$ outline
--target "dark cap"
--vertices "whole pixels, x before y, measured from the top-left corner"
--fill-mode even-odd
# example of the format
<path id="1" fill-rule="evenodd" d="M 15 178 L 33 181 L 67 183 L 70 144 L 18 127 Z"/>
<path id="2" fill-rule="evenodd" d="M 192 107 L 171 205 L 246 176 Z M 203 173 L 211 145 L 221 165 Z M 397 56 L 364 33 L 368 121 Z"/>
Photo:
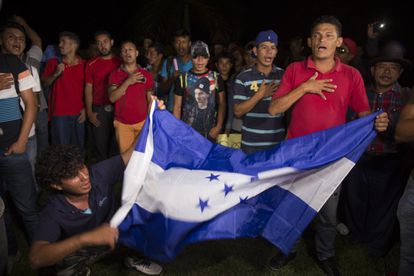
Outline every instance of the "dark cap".
<path id="1" fill-rule="evenodd" d="M 278 43 L 278 37 L 276 33 L 272 30 L 268 30 L 264 31 L 261 31 L 257 36 L 255 41 L 257 46 L 261 43 L 266 42 L 266 41 L 273 42 L 276 46 Z"/>
<path id="2" fill-rule="evenodd" d="M 204 77 L 197 80 L 195 89 L 199 89 L 208 94 L 210 93 L 210 82 L 208 78 Z"/>
<path id="3" fill-rule="evenodd" d="M 191 49 L 191 57 L 194 58 L 198 57 L 199 56 L 203 56 L 209 58 L 210 56 L 208 46 L 205 42 L 199 40 L 192 44 Z"/>

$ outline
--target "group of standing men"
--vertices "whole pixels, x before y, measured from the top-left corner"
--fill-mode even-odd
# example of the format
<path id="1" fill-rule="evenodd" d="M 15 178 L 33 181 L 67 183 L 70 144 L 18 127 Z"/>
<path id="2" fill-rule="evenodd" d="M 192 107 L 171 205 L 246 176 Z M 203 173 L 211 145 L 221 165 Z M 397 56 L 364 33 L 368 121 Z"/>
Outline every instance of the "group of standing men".
<path id="1" fill-rule="evenodd" d="M 34 207 L 20 206 L 21 198 L 15 203 L 22 215 L 31 238 L 34 242 L 30 254 L 31 263 L 35 267 L 52 266 L 85 247 L 92 245 L 108 245 L 113 248 L 117 237 L 117 231 L 101 224 L 107 221 L 113 212 L 111 206 L 95 205 L 97 198 L 113 202 L 113 198 L 108 198 L 108 187 L 113 186 L 129 159 L 131 149 L 142 128 L 152 98 L 154 83 L 152 74 L 137 65 L 138 49 L 131 40 L 121 44 L 120 58 L 116 57 L 111 50 L 114 43 L 109 33 L 103 31 L 95 33 L 95 40 L 100 56 L 86 62 L 76 55 L 80 40 L 75 33 L 61 32 L 59 39 L 60 54 L 49 60 L 41 77 L 44 87 L 50 87 L 49 108 L 52 144 L 75 144 L 81 152 L 72 156 L 66 152 L 77 151 L 71 147 L 56 147 L 49 150 L 40 158 L 37 173 L 46 186 L 56 192 L 42 214 L 40 225 L 35 200 L 35 183 L 26 203 L 33 202 Z M 342 45 L 342 27 L 337 18 L 330 16 L 321 16 L 312 24 L 308 41 L 312 54 L 305 60 L 293 63 L 284 70 L 275 66 L 274 61 L 277 54 L 278 36 L 273 30 L 262 31 L 257 35 L 253 52 L 256 58 L 255 64 L 244 69 L 235 77 L 232 87 L 233 98 L 229 100 L 235 115 L 243 120 L 241 148 L 246 154 L 270 148 L 284 140 L 331 128 L 345 123 L 348 109 L 353 110 L 359 118 L 375 111 L 370 106 L 363 80 L 360 73 L 354 68 L 342 63 L 336 55 L 336 49 Z M 174 43 L 177 56 L 174 62 L 164 61 L 160 74 L 162 84 L 170 92 L 167 103 L 174 116 L 195 128 L 202 135 L 214 142 L 223 128 L 226 110 L 225 84 L 221 76 L 208 68 L 210 53 L 207 45 L 200 40 L 191 45 L 189 34 L 181 31 L 175 34 Z M 10 75 L 2 75 L 1 82 L 0 108 L 11 112 L 0 112 L 1 150 L 0 162 L 11 165 L 11 158 L 24 158 L 24 150 L 35 115 L 35 101 L 31 90 L 36 84 L 29 71 L 19 64 L 17 91 Z M 336 217 L 340 188 L 338 188 L 317 215 L 316 224 L 315 247 L 318 263 L 327 275 L 340 275 L 334 259 L 335 251 Z M 81 160 L 84 137 L 84 122 L 86 118 L 91 122 L 96 157 L 100 162 L 110 156 L 112 135 L 110 126 L 114 124 L 116 137 L 122 158 L 116 157 L 100 163 L 88 171 Z M 145 261 L 128 259 L 127 265 L 150 274 L 158 274 L 163 270 L 158 265 Z M 389 116 L 384 112 L 377 116 L 374 128 L 379 132 L 385 132 L 389 126 Z M 277 255 L 270 262 L 271 268 L 278 269 L 296 256 L 294 251 L 287 256 Z M 73 229 L 69 222 L 59 216 L 60 212 L 68 212 L 84 223 Z M 15 177 L 7 167 L 4 180 L 10 193 L 16 188 Z M 20 64 L 8 56 L 2 54 L 1 70 L 6 73 L 14 71 L 10 68 L 3 67 L 11 62 Z M 24 48 L 17 54 L 8 49 L 2 29 L 2 50 L 21 57 Z M 399 63 L 399 59 L 378 59 L 375 64 Z M 408 140 L 412 135 L 400 127 L 400 140 Z M 405 124 L 413 123 L 409 109 L 404 112 Z M 19 104 L 20 99 L 24 102 L 25 110 L 21 119 Z M 103 172 L 111 172 L 112 178 L 106 181 Z M 408 225 L 401 230 L 409 236 L 411 230 Z M 25 36 L 25 30 L 9 27 Z M 402 255 L 408 264 L 409 257 Z M 11 50 L 17 48 L 12 42 Z M 288 124 L 286 112 L 290 113 Z M 71 269 L 80 267 L 71 264 Z M 412 271 L 411 267 L 401 271 Z M 27 161 L 20 163 L 31 166 Z M 35 236 L 35 226 L 39 230 Z M 401 211 L 400 216 L 408 214 Z"/>

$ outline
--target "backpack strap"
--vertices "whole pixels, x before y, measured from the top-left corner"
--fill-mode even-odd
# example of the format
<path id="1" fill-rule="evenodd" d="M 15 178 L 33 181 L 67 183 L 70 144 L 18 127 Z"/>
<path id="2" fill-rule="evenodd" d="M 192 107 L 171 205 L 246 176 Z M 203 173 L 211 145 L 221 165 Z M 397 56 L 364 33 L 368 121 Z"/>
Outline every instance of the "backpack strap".
<path id="1" fill-rule="evenodd" d="M 20 97 L 19 81 L 18 76 L 19 78 L 19 70 L 20 72 L 19 64 L 16 62 L 14 62 L 11 60 L 12 56 L 8 55 L 4 55 L 5 61 L 13 76 L 16 92 Z"/>
<path id="2" fill-rule="evenodd" d="M 218 80 L 217 73 L 216 71 L 213 71 L 213 76 L 215 84 L 215 88 L 216 92 L 220 92 L 218 90 L 218 83 L 217 78 Z"/>
<path id="3" fill-rule="evenodd" d="M 173 56 L 169 56 L 167 59 L 166 63 L 167 75 L 167 77 L 170 73 L 171 69 L 173 65 L 173 58 L 174 58 Z"/>
<path id="4" fill-rule="evenodd" d="M 181 73 L 179 77 L 180 79 L 180 84 L 181 88 L 186 89 L 188 86 L 188 74 L 186 71 L 184 75 L 182 74 Z"/>

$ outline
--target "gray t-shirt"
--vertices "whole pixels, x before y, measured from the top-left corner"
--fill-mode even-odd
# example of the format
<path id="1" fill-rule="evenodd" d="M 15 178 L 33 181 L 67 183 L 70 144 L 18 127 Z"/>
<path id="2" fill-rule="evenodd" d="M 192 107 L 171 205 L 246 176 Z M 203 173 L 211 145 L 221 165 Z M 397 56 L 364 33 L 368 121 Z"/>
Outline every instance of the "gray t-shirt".
<path id="1" fill-rule="evenodd" d="M 31 47 L 26 53 L 23 57 L 23 61 L 29 69 L 30 71 L 31 66 L 35 67 L 37 70 L 40 77 L 40 66 L 43 53 L 41 49 L 37 46 L 36 45 L 32 45 Z M 41 89 L 39 93 L 40 93 L 40 111 L 45 110 L 48 106 L 47 107 L 47 102 L 42 89 Z"/>

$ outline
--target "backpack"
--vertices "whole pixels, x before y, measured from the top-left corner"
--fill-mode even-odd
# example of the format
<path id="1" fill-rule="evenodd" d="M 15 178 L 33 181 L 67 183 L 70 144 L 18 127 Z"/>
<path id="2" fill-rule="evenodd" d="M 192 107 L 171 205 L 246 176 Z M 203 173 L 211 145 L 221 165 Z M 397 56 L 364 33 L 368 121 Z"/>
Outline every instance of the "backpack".
<path id="1" fill-rule="evenodd" d="M 19 81 L 18 76 L 20 72 L 21 67 L 20 69 L 18 62 L 15 61 L 18 60 L 18 58 L 17 57 L 9 54 L 1 54 L 3 57 L 7 67 L 9 68 L 13 76 L 16 92 L 20 97 Z M 12 60 L 15 59 L 17 59 L 16 60 Z"/>

